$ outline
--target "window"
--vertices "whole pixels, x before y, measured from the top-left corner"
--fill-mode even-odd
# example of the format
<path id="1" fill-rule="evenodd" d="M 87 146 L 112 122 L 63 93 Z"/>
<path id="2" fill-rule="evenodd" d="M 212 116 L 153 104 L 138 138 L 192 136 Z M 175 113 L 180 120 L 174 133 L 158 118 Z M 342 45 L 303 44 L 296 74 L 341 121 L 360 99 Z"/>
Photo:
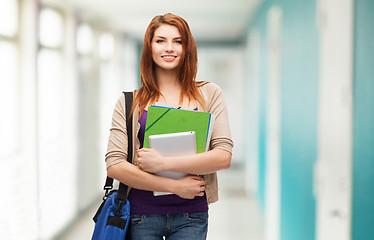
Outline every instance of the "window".
<path id="1" fill-rule="evenodd" d="M 99 53 L 101 60 L 106 61 L 107 61 L 111 60 L 114 54 L 115 50 L 115 41 L 113 35 L 110 33 L 105 32 L 101 34 L 99 40 Z"/>
<path id="2" fill-rule="evenodd" d="M 0 3 L 0 35 L 10 37 L 15 37 L 18 33 L 18 21 L 19 17 L 18 8 L 18 1 L 16 0 L 1 0 Z"/>
<path id="3" fill-rule="evenodd" d="M 71 142 L 75 140 L 69 135 L 71 130 L 68 125 L 73 117 L 68 114 L 69 104 L 70 89 L 67 84 L 70 80 L 66 78 L 64 60 L 64 17 L 62 12 L 52 8 L 45 7 L 40 10 L 39 37 L 39 41 L 40 47 L 37 59 L 38 66 L 37 89 L 38 127 L 38 162 L 39 178 L 38 185 L 39 189 L 40 239 L 50 239 L 57 233 L 71 220 L 75 213 L 76 209 L 76 189 L 74 183 L 76 178 L 75 163 L 77 161 L 75 157 L 71 152 Z M 56 206 L 58 206 L 59 215 L 56 219 Z"/>
<path id="4" fill-rule="evenodd" d="M 40 13 L 40 33 L 39 38 L 41 47 L 38 56 L 38 112 L 39 116 L 38 133 L 41 158 L 44 156 L 44 152 L 48 149 L 60 149 L 56 146 L 51 148 L 45 147 L 54 144 L 58 144 L 61 140 L 61 133 L 62 127 L 61 123 L 62 117 L 62 110 L 61 99 L 63 86 L 62 83 L 62 42 L 63 22 L 61 14 L 55 10 L 48 8 L 43 8 Z"/>
<path id="5" fill-rule="evenodd" d="M 94 44 L 94 34 L 92 29 L 91 26 L 85 23 L 84 23 L 80 25 L 77 30 L 77 51 L 80 55 L 85 56 L 93 54 Z"/>
<path id="6" fill-rule="evenodd" d="M 41 11 L 40 16 L 40 33 L 39 37 L 40 43 L 43 47 L 58 48 L 60 48 L 62 44 L 63 34 L 63 22 L 61 14 L 53 9 L 46 8 Z"/>
<path id="7" fill-rule="evenodd" d="M 19 16 L 18 9 L 18 0 L 2 0 L 0 3 L 0 74 L 1 78 L 0 85 L 0 109 L 1 113 L 0 124 L 0 158 L 7 158 L 16 152 L 19 142 L 19 130 L 20 126 L 19 121 L 20 114 L 19 97 L 18 93 L 19 87 L 19 79 L 18 72 L 19 68 L 18 49 L 18 20 Z"/>

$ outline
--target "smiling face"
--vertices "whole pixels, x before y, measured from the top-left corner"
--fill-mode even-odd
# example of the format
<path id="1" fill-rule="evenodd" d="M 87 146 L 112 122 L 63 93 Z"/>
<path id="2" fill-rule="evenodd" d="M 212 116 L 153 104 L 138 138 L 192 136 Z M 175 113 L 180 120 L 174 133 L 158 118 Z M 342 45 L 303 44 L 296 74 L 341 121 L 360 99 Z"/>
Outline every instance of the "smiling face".
<path id="1" fill-rule="evenodd" d="M 178 68 L 183 54 L 182 39 L 178 29 L 174 26 L 166 24 L 162 24 L 160 27 L 155 30 L 153 38 L 151 43 L 152 51 L 152 57 L 155 64 L 157 68 L 165 70 L 174 70 Z"/>

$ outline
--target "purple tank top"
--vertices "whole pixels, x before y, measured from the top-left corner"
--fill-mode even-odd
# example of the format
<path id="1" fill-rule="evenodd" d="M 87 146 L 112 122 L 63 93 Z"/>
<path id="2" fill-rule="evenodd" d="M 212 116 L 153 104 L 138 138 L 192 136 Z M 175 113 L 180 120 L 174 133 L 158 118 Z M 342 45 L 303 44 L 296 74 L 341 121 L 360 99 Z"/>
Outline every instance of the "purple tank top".
<path id="1" fill-rule="evenodd" d="M 131 214 L 138 215 L 165 214 L 189 213 L 204 212 L 208 212 L 208 206 L 205 193 L 203 197 L 196 197 L 193 199 L 184 199 L 174 194 L 168 195 L 158 196 L 154 196 L 152 191 L 148 191 L 140 190 L 132 188 L 129 194 L 128 198 L 131 204 Z M 140 148 L 144 147 L 143 146 L 144 136 L 147 114 L 145 109 L 142 115 L 139 120 L 140 125 L 140 129 L 138 135 L 140 142 Z"/>

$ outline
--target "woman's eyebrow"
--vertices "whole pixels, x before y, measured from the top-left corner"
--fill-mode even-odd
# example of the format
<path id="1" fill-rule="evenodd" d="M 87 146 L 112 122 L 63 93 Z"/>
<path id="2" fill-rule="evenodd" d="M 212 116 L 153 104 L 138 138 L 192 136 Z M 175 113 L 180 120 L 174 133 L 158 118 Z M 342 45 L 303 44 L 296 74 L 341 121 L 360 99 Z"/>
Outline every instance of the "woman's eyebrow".
<path id="1" fill-rule="evenodd" d="M 155 38 L 166 39 L 166 37 L 160 36 L 155 36 Z M 178 40 L 183 38 L 181 37 L 175 37 L 177 38 L 173 38 L 173 40 Z"/>

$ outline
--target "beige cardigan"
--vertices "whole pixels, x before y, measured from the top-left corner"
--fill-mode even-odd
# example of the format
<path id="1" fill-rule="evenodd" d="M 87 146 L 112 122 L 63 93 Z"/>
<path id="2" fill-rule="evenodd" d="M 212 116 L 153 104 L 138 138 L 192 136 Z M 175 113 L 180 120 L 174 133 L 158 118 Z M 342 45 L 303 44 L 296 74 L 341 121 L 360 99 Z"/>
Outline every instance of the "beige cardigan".
<path id="1" fill-rule="evenodd" d="M 205 109 L 216 116 L 210 144 L 210 149 L 219 148 L 231 152 L 233 147 L 233 142 L 231 136 L 226 105 L 220 87 L 213 83 L 207 83 L 199 88 L 200 91 L 205 101 Z M 126 126 L 125 103 L 124 95 L 122 94 L 117 101 L 113 114 L 112 121 L 112 125 L 109 138 L 107 152 L 105 156 L 106 166 L 108 168 L 113 165 L 127 160 L 127 133 Z M 206 182 L 206 190 L 207 200 L 209 204 L 218 201 L 218 190 L 217 173 L 212 173 L 203 176 Z M 137 150 L 140 146 L 140 142 L 137 136 L 140 128 L 139 119 L 139 108 L 136 106 L 133 116 L 133 134 L 132 139 L 134 143 L 133 146 L 133 164 L 137 165 Z M 198 109 L 203 109 L 202 105 L 198 105 Z"/>

